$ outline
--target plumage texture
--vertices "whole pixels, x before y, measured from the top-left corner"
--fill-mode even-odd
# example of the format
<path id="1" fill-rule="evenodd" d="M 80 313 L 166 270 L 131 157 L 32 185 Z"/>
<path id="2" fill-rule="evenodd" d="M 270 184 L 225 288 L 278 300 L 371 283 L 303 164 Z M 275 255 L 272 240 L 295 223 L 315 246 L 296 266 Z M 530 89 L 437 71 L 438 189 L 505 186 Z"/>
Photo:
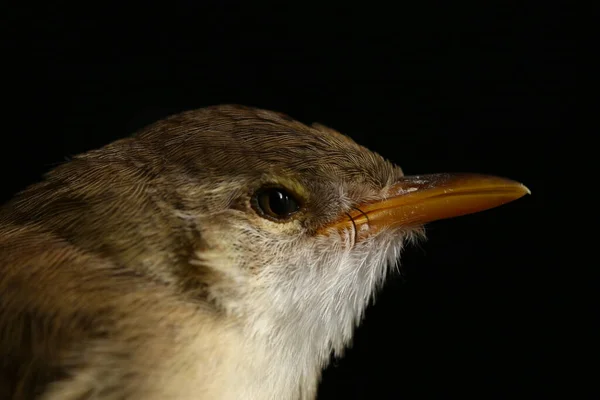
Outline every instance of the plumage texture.
<path id="1" fill-rule="evenodd" d="M 357 243 L 351 230 L 317 235 L 317 230 L 342 217 L 357 204 L 384 198 L 387 189 L 403 175 L 401 169 L 335 131 L 317 124 L 310 127 L 277 113 L 238 106 L 219 106 L 183 113 L 155 123 L 135 135 L 81 155 L 50 172 L 43 181 L 26 190 L 0 209 L 0 398 L 29 399 L 314 399 L 319 378 L 332 353 L 342 354 L 369 301 L 386 274 L 388 266 L 395 265 L 404 242 L 421 234 L 420 230 L 386 230 Z M 263 185 L 276 183 L 290 189 L 302 199 L 303 209 L 289 222 L 275 222 L 258 215 L 251 206 L 252 194 Z"/>

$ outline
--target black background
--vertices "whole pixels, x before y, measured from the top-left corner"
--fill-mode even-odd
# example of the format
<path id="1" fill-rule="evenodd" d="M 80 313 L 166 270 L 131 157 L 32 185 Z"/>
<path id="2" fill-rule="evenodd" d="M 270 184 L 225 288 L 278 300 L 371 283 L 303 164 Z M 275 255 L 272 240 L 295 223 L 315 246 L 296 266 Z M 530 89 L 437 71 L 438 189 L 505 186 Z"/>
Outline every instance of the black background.
<path id="1" fill-rule="evenodd" d="M 293 7 L 285 4 L 264 5 L 224 1 L 216 3 L 188 1 L 116 6 L 9 3 L 2 6 L 2 139 L 1 144 L 2 202 L 68 156 L 98 147 L 175 112 L 222 103 L 236 103 L 276 110 L 307 123 L 318 121 L 344 133 L 402 166 L 405 173 L 476 172 L 505 176 L 525 183 L 533 194 L 508 205 L 476 215 L 429 224 L 428 241 L 404 253 L 403 276 L 391 277 L 356 334 L 353 347 L 326 370 L 318 398 L 402 398 L 475 394 L 487 398 L 507 395 L 552 393 L 569 386 L 561 357 L 567 353 L 558 317 L 563 307 L 556 278 L 560 271 L 555 245 L 545 237 L 554 228 L 546 220 L 557 196 L 551 192 L 559 169 L 554 156 L 568 130 L 567 111 L 574 100 L 571 85 L 573 51 L 562 30 L 570 15 L 556 4 L 458 5 L 408 2 L 395 4 L 369 3 Z"/>

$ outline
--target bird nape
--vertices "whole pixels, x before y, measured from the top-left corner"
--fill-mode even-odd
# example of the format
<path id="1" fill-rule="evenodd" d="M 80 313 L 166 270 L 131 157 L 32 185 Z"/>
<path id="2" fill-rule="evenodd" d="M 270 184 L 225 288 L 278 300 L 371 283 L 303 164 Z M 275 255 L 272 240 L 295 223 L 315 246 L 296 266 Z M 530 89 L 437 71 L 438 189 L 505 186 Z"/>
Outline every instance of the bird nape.
<path id="1" fill-rule="evenodd" d="M 178 114 L 153 124 L 132 136 L 78 156 L 48 173 L 43 180 L 20 193 L 0 209 L 0 397 L 16 399 L 314 399 L 319 378 L 332 353 L 340 353 L 349 342 L 373 294 L 397 261 L 404 244 L 423 235 L 422 224 L 435 220 L 482 211 L 514 200 L 530 192 L 522 185 L 509 179 L 471 174 L 404 175 L 400 168 L 341 134 L 318 124 L 307 126 L 278 113 L 239 106 L 217 106 Z"/>

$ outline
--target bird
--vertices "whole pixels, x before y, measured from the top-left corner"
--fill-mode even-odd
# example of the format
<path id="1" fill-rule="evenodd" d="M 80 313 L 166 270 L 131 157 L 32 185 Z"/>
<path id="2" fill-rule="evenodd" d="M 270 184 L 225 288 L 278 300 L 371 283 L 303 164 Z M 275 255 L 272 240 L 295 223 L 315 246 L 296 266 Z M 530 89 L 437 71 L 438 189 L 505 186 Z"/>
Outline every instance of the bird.
<path id="1" fill-rule="evenodd" d="M 323 124 L 303 124 L 282 113 L 239 105 L 218 105 L 179 113 L 153 123 L 127 137 L 73 157 L 46 174 L 43 179 L 14 196 L 0 208 L 0 399 L 80 400 L 155 399 L 315 399 L 322 372 L 333 355 L 343 355 L 369 304 L 389 274 L 396 270 L 402 249 L 408 244 L 423 239 L 425 223 L 465 215 L 500 206 L 531 193 L 523 184 L 506 178 L 470 173 L 446 173 L 406 176 L 400 167 Z"/>

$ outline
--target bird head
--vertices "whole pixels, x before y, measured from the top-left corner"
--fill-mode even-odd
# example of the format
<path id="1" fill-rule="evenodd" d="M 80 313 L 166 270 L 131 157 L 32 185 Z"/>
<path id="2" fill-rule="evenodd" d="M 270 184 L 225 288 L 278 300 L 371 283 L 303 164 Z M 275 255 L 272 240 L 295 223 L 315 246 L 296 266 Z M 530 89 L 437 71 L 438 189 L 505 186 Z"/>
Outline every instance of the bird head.
<path id="1" fill-rule="evenodd" d="M 132 137 L 79 156 L 49 175 L 46 187 L 64 187 L 69 199 L 49 197 L 39 209 L 28 211 L 29 217 L 53 218 L 57 231 L 79 245 L 99 252 L 121 264 L 165 282 L 192 300 L 206 301 L 248 330 L 248 336 L 265 337 L 275 345 L 298 349 L 325 362 L 332 350 L 340 353 L 349 340 L 367 305 L 391 266 L 395 266 L 405 243 L 423 236 L 423 223 L 480 211 L 517 199 L 529 191 L 521 184 L 506 179 L 476 175 L 441 174 L 406 177 L 399 167 L 334 130 L 316 124 L 309 127 L 279 113 L 237 106 L 218 106 L 182 113 L 150 125 Z M 40 186 L 28 198 L 46 192 Z M 49 211 L 57 207 L 63 207 L 60 213 Z"/>
<path id="2" fill-rule="evenodd" d="M 210 281 L 209 296 L 230 312 L 240 315 L 254 332 L 285 338 L 310 342 L 325 357 L 332 349 L 339 352 L 349 340 L 366 306 L 390 267 L 395 266 L 405 243 L 423 236 L 423 223 L 479 211 L 511 201 L 528 192 L 524 185 L 505 179 L 486 176 L 444 174 L 406 177 L 400 168 L 345 136 L 321 125 L 307 126 L 278 113 L 235 106 L 222 106 L 180 114 L 152 126 L 138 136 L 139 141 L 151 144 L 149 150 L 165 159 L 168 170 L 163 176 L 172 181 L 162 186 L 182 200 L 178 212 L 182 221 L 191 221 L 198 233 L 198 247 L 192 246 L 187 276 L 193 288 L 198 278 Z"/>

